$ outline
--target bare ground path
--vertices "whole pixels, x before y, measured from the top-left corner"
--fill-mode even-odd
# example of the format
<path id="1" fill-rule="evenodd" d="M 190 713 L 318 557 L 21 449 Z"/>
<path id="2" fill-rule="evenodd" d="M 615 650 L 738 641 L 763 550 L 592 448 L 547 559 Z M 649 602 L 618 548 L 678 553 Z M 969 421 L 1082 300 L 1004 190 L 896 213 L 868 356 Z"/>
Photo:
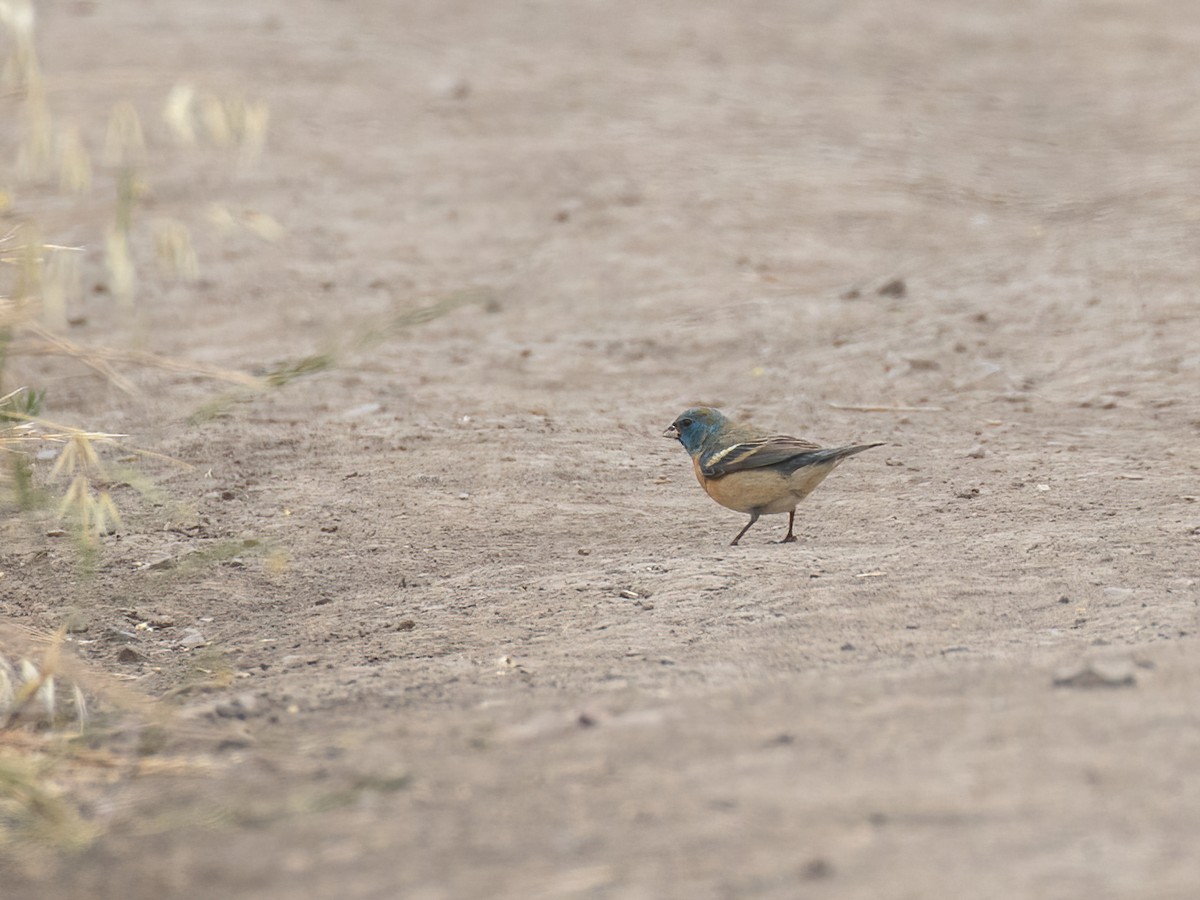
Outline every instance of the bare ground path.
<path id="1" fill-rule="evenodd" d="M 194 765 L 121 781 L 89 808 L 107 830 L 91 849 L 6 884 L 5 898 L 925 897 L 1192 897 L 1200 877 L 1200 707 L 1200 422 L 1196 231 L 1197 66 L 1189 5 L 878 3 L 305 3 L 56 4 L 40 10 L 39 44 L 54 106 L 99 141 L 111 103 L 127 97 L 144 112 L 152 161 L 144 217 L 175 216 L 192 226 L 203 271 L 199 285 L 143 288 L 148 349 L 237 369 L 299 358 L 396 311 L 470 288 L 487 298 L 341 359 L 336 367 L 196 426 L 178 422 L 212 387 L 165 371 L 134 372 L 145 394 L 133 401 L 83 375 L 45 368 L 54 413 L 106 428 L 196 465 L 158 473 L 171 500 L 155 507 L 127 491 L 125 527 L 106 542 L 95 581 L 78 581 L 70 552 L 26 528 L 5 537 L 6 616 L 45 630 L 79 614 L 99 636 L 138 614 L 173 623 L 139 637 L 133 664 L 108 640 L 82 645 L 90 662 L 181 708 L 172 749 Z M 848 462 L 800 508 L 799 545 L 779 547 L 780 519 L 763 520 L 736 549 L 725 546 L 743 521 L 704 498 L 679 447 L 658 437 L 681 408 L 699 400 L 818 441 L 886 440 L 888 446 Z M 267 101 L 272 127 L 263 160 L 234 174 L 218 153 L 172 149 L 155 117 L 169 85 L 182 80 Z M 94 245 L 102 224 L 26 194 L 16 211 L 41 218 L 54 240 Z M 210 227 L 210 203 L 279 220 L 287 232 L 276 244 Z M 78 340 L 115 342 L 106 294 L 92 294 Z M 1055 679 L 1086 663 L 1130 687 L 1055 686 Z M 85 278 L 103 282 L 102 256 L 92 249 Z"/>

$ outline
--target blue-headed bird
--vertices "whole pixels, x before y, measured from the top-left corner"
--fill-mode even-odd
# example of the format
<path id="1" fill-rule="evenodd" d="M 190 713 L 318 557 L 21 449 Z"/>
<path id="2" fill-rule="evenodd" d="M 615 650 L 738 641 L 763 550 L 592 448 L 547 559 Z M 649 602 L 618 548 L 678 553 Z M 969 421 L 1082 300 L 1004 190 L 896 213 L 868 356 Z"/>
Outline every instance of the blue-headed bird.
<path id="1" fill-rule="evenodd" d="M 665 437 L 678 439 L 692 458 L 696 477 L 709 496 L 724 507 L 750 515 L 750 519 L 730 544 L 734 547 L 762 515 L 789 513 L 789 527 L 783 543 L 796 542 L 793 532 L 796 506 L 815 489 L 843 459 L 881 445 L 881 442 L 825 449 L 806 439 L 767 433 L 748 426 L 732 423 L 720 410 L 697 406 L 680 414 L 664 433 Z"/>

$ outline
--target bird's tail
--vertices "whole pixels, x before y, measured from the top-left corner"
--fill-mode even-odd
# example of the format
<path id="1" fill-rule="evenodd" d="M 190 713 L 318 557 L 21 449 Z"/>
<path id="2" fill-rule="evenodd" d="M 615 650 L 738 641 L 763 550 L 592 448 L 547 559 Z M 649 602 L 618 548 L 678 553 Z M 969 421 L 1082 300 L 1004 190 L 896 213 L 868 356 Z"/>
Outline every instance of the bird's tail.
<path id="1" fill-rule="evenodd" d="M 883 446 L 885 442 L 876 442 L 867 444 L 817 450 L 796 457 L 788 461 L 789 470 L 793 470 L 808 466 L 833 463 L 835 464 L 848 457 L 876 447 Z"/>
<path id="2" fill-rule="evenodd" d="M 826 451 L 829 455 L 828 459 L 838 460 L 884 445 L 885 442 L 876 442 L 867 444 L 847 446 Z"/>

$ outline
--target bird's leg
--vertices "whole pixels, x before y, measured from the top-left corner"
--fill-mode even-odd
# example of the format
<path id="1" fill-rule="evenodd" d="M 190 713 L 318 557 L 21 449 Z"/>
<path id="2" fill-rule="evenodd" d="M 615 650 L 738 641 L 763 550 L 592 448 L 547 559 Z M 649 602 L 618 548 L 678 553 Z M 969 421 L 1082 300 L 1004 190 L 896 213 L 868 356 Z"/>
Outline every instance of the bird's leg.
<path id="1" fill-rule="evenodd" d="M 798 542 L 793 532 L 795 513 L 794 509 L 790 511 L 789 518 L 789 526 L 787 534 L 781 541 L 781 543 L 787 543 Z"/>
<path id="2" fill-rule="evenodd" d="M 731 543 L 730 546 L 737 546 L 740 539 L 755 523 L 758 519 L 760 515 L 757 511 L 752 511 L 750 520 L 742 530 L 738 534 Z"/>

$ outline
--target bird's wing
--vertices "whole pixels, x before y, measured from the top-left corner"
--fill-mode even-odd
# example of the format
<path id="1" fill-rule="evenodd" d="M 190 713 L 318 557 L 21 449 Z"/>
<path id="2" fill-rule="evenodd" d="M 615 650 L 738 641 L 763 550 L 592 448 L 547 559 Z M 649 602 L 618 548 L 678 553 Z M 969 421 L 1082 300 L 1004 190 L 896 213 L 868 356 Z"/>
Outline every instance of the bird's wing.
<path id="1" fill-rule="evenodd" d="M 821 450 L 819 445 L 803 439 L 780 435 L 744 441 L 703 453 L 700 459 L 700 468 L 705 477 L 714 478 L 745 470 L 777 466 L 793 470 L 804 464 L 802 457 Z M 799 464 L 788 466 L 791 461 Z"/>

